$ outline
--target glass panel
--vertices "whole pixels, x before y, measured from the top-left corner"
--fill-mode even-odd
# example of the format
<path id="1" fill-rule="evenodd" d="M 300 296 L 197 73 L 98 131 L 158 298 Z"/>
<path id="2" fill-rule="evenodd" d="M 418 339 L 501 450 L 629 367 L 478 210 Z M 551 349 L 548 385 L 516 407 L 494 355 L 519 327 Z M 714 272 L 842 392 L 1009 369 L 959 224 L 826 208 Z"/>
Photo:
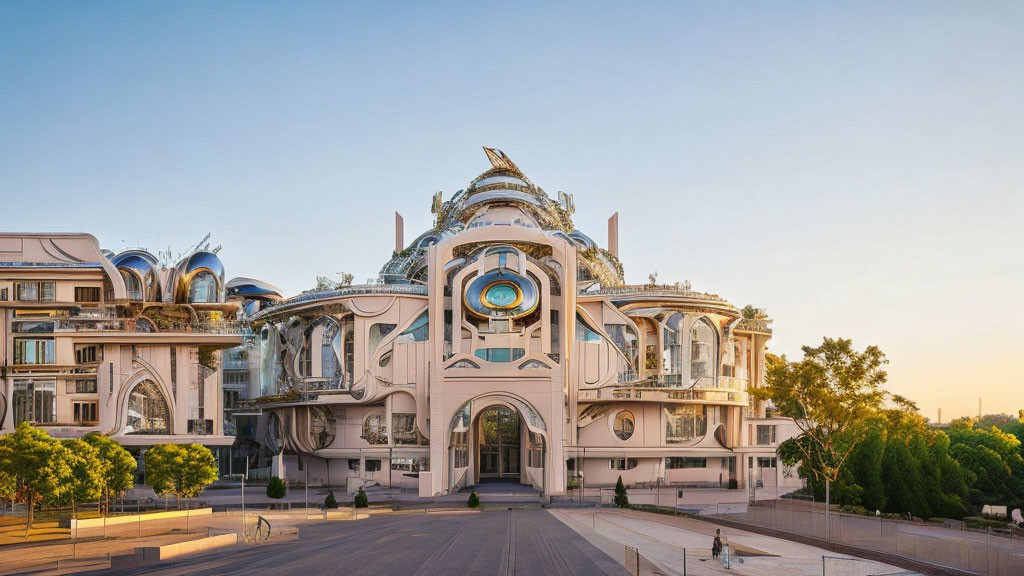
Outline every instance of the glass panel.
<path id="1" fill-rule="evenodd" d="M 170 433 L 170 422 L 168 406 L 156 384 L 149 380 L 145 380 L 136 386 L 129 397 L 127 424 L 125 434 L 157 434 L 161 435 Z"/>
<path id="2" fill-rule="evenodd" d="M 599 334 L 593 329 L 577 314 L 575 330 L 575 338 L 577 341 L 592 342 L 600 342 L 601 338 Z"/>
<path id="3" fill-rule="evenodd" d="M 706 407 L 700 406 L 670 406 L 665 408 L 666 420 L 666 443 L 673 444 L 687 442 L 703 436 L 706 432 L 707 423 L 706 416 Z"/>
<path id="4" fill-rule="evenodd" d="M 421 342 L 429 340 L 429 317 L 427 312 L 424 312 L 415 320 L 411 326 L 402 332 L 400 336 L 396 338 L 396 342 Z"/>
<path id="5" fill-rule="evenodd" d="M 632 435 L 634 431 L 634 416 L 629 410 L 624 410 L 616 413 L 613 425 L 613 429 L 616 436 L 621 440 L 628 440 Z"/>
<path id="6" fill-rule="evenodd" d="M 217 302 L 217 284 L 215 276 L 209 272 L 203 271 L 195 275 L 190 284 L 190 289 L 189 302 L 196 303 L 210 303 Z"/>
<path id="7" fill-rule="evenodd" d="M 387 324 L 380 323 L 371 325 L 369 333 L 369 346 L 368 350 L 372 353 L 376 351 L 381 341 L 398 326 L 395 324 Z"/>

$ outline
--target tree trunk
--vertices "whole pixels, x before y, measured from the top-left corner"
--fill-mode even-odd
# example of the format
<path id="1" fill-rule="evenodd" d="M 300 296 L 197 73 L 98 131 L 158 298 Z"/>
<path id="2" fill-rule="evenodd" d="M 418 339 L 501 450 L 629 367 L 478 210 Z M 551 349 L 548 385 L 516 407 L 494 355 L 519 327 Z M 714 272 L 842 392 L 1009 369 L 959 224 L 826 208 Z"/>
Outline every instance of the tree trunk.
<path id="1" fill-rule="evenodd" d="M 30 489 L 28 492 L 28 510 L 27 525 L 27 529 L 31 529 L 34 519 L 34 512 L 35 500 L 36 500 L 34 491 Z"/>

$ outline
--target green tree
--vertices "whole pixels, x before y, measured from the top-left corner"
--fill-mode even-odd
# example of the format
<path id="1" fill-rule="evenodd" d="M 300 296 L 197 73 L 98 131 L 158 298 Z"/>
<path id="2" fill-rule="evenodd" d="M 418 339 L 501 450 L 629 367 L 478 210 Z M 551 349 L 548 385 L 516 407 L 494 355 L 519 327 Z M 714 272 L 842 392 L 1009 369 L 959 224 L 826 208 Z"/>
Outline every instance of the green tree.
<path id="1" fill-rule="evenodd" d="M 22 421 L 14 432 L 0 438 L 0 472 L 15 479 L 16 487 L 15 500 L 27 503 L 28 510 L 27 526 L 31 528 L 34 521 L 34 510 L 39 501 L 55 499 L 60 490 L 70 481 L 71 471 L 68 464 L 69 456 L 67 448 L 44 431 Z"/>
<path id="2" fill-rule="evenodd" d="M 284 482 L 280 477 L 272 476 L 268 481 L 266 492 L 268 497 L 275 499 L 282 499 L 286 494 L 286 486 Z"/>
<path id="3" fill-rule="evenodd" d="M 627 491 L 623 483 L 621 475 L 618 478 L 615 488 L 614 495 L 614 503 L 621 508 L 625 508 L 629 506 Z"/>
<path id="4" fill-rule="evenodd" d="M 101 511 L 103 515 L 109 514 L 109 508 L 111 499 L 120 495 L 133 487 L 137 465 L 135 458 L 125 449 L 115 441 L 96 432 L 92 432 L 83 437 L 83 441 L 96 449 L 101 473 Z"/>
<path id="5" fill-rule="evenodd" d="M 334 494 L 333 495 L 333 490 L 329 490 L 328 494 L 325 499 L 324 505 L 323 505 L 325 509 L 338 509 L 338 503 Z"/>
<path id="6" fill-rule="evenodd" d="M 480 505 L 480 501 L 478 495 L 475 491 L 472 491 L 468 499 L 467 503 L 469 508 L 478 508 Z"/>
<path id="7" fill-rule="evenodd" d="M 751 388 L 752 395 L 763 400 L 771 400 L 783 415 L 793 418 L 800 430 L 797 440 L 790 444 L 792 455 L 798 454 L 804 468 L 814 478 L 820 481 L 836 481 L 852 452 L 868 433 L 868 419 L 877 412 L 885 396 L 882 386 L 888 377 L 882 367 L 887 361 L 880 348 L 870 345 L 862 353 L 854 349 L 851 340 L 825 338 L 819 347 L 803 346 L 804 358 L 798 362 L 790 362 L 784 356 L 767 366 L 765 387 Z M 797 460 L 782 458 L 787 465 L 794 465 Z"/>
<path id="8" fill-rule="evenodd" d="M 181 478 L 178 488 L 178 495 L 191 499 L 199 496 L 208 485 L 216 481 L 219 476 L 215 458 L 209 448 L 195 444 L 190 444 L 182 447 L 183 451 L 182 463 L 184 467 L 181 473 Z"/>
<path id="9" fill-rule="evenodd" d="M 847 465 L 855 483 L 862 488 L 860 505 L 871 511 L 886 509 L 885 488 L 881 475 L 886 431 L 883 422 L 879 419 L 875 419 L 871 424 L 864 438 L 851 455 Z"/>
<path id="10" fill-rule="evenodd" d="M 78 439 L 69 439 L 61 441 L 68 452 L 68 464 L 71 472 L 70 485 L 67 491 L 70 498 L 73 515 L 76 511 L 78 503 L 97 501 L 101 498 L 104 472 L 98 450 L 90 444 Z"/>
<path id="11" fill-rule="evenodd" d="M 177 498 L 179 509 L 181 498 L 193 498 L 199 495 L 206 486 L 218 479 L 218 472 L 215 460 L 208 448 L 197 444 L 181 445 L 164 444 L 152 447 L 145 454 L 146 477 L 151 487 L 160 495 L 174 494 Z"/>

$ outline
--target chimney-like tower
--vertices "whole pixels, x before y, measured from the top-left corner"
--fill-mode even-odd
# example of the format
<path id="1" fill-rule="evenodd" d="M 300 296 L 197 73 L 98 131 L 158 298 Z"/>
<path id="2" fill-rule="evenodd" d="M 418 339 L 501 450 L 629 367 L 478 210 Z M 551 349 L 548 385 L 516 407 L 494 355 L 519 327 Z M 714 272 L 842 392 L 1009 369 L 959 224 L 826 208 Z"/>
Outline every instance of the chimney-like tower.
<path id="1" fill-rule="evenodd" d="M 404 240 L 404 219 L 396 210 L 395 215 L 395 252 L 400 252 L 405 249 Z"/>
<path id="2" fill-rule="evenodd" d="M 608 219 L 608 251 L 618 259 L 619 246 L 618 239 L 618 212 L 616 212 Z"/>
<path id="3" fill-rule="evenodd" d="M 941 407 L 939 408 L 938 409 L 938 424 L 941 425 L 942 423 L 942 411 Z"/>

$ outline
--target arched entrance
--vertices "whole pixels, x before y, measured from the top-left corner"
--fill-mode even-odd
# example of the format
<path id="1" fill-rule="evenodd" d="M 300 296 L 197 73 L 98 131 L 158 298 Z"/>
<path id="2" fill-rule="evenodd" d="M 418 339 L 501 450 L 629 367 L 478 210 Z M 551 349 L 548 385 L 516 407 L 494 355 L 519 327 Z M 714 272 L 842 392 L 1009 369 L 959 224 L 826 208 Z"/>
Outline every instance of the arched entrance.
<path id="1" fill-rule="evenodd" d="M 479 481 L 520 481 L 522 439 L 519 414 L 506 406 L 496 406 L 484 410 L 478 417 L 476 427 L 478 443 L 478 457 L 477 468 Z"/>
<path id="2" fill-rule="evenodd" d="M 454 413 L 449 428 L 447 486 L 449 490 L 456 490 L 463 486 L 490 481 L 515 482 L 531 485 L 540 490 L 544 490 L 547 429 L 539 413 L 530 403 L 515 395 L 505 392 L 495 392 L 481 395 L 466 402 Z"/>

